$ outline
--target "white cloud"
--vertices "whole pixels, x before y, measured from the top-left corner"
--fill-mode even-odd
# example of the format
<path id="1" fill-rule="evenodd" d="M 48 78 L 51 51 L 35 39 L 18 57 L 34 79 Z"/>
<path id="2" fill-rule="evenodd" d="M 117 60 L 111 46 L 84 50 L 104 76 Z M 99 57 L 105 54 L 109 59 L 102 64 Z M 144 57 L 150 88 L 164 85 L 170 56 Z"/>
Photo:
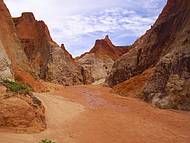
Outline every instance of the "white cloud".
<path id="1" fill-rule="evenodd" d="M 56 23 L 56 21 L 53 25 L 58 29 L 60 28 L 60 31 L 53 36 L 59 37 L 62 36 L 66 37 L 70 37 L 71 39 L 75 39 L 80 36 L 83 35 L 91 34 L 99 32 L 106 33 L 110 33 L 114 32 L 123 31 L 129 32 L 128 34 L 132 36 L 139 36 L 139 35 L 144 33 L 146 29 L 148 29 L 155 19 L 155 17 L 144 17 L 140 15 L 139 15 L 134 11 L 128 11 L 124 9 L 119 8 L 116 8 L 112 9 L 105 9 L 107 10 L 101 12 L 94 15 L 74 15 L 66 17 L 64 17 L 63 23 Z"/>

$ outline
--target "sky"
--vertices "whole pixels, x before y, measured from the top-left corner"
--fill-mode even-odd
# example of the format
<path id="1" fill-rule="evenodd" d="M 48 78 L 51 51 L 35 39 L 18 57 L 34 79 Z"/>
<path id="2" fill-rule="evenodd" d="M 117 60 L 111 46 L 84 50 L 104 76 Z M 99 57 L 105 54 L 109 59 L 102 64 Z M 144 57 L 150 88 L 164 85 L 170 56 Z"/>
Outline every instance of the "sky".
<path id="1" fill-rule="evenodd" d="M 51 35 L 55 42 L 59 44 L 64 43 L 67 50 L 75 57 L 80 55 L 85 52 L 89 51 L 93 46 L 96 39 L 101 39 L 105 37 L 105 35 L 109 35 L 110 38 L 115 45 L 123 45 L 123 46 L 132 44 L 134 41 L 148 30 L 154 22 L 165 5 L 167 0 L 4 0 L 8 7 L 13 17 L 17 17 L 21 15 L 22 12 L 33 12 L 37 20 L 43 20 L 48 25 Z"/>

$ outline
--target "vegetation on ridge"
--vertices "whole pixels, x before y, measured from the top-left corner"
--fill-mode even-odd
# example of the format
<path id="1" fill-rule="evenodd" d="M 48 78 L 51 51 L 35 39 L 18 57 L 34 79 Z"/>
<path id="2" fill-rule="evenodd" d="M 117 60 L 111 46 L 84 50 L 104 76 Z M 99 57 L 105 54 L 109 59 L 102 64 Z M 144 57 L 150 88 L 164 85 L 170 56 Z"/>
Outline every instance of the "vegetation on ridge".
<path id="1" fill-rule="evenodd" d="M 17 82 L 6 79 L 0 79 L 0 84 L 4 85 L 7 89 L 13 92 L 24 94 L 27 94 L 31 92 L 31 88 L 23 84 L 19 83 L 17 83 Z"/>

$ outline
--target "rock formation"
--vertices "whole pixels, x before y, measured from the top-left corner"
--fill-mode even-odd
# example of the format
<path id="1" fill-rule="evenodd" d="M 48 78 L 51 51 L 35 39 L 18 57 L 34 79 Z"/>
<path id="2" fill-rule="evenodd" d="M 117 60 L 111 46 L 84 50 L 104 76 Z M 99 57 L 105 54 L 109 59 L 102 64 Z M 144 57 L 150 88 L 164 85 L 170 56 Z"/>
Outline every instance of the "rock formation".
<path id="1" fill-rule="evenodd" d="M 104 37 L 106 38 L 100 40 L 96 40 L 94 47 L 88 52 L 82 55 L 75 60 L 83 67 L 84 71 L 85 71 L 89 72 L 89 76 L 87 81 L 88 83 L 92 83 L 95 82 L 95 84 L 102 83 L 104 83 L 106 77 L 110 71 L 115 60 L 119 58 L 121 55 L 125 53 L 129 50 L 127 46 L 125 47 L 114 46 L 108 36 Z M 92 78 L 89 78 L 90 77 Z"/>
<path id="2" fill-rule="evenodd" d="M 12 73 L 11 72 L 11 62 L 7 55 L 3 46 L 2 42 L 0 40 L 0 70 L 1 68 L 0 73 L 0 78 L 12 79 L 14 78 Z"/>
<path id="3" fill-rule="evenodd" d="M 4 86 L 0 85 L 0 94 L 1 92 L 0 101 L 0 128 L 13 130 L 17 132 L 27 132 L 29 133 L 34 132 L 38 132 L 44 130 L 46 127 L 45 114 L 45 110 L 43 105 L 42 105 L 40 100 L 39 100 L 31 94 L 32 95 L 26 94 L 21 94 L 10 92 L 12 91 L 7 92 L 6 90 L 7 90 Z"/>
<path id="4" fill-rule="evenodd" d="M 112 71 L 107 79 L 107 83 L 111 86 L 113 86 L 140 74 L 148 68 L 155 67 L 155 71 L 145 86 L 143 93 L 143 96 L 145 100 L 161 108 L 172 108 L 186 110 L 190 110 L 190 94 L 189 90 L 190 80 L 190 65 L 189 67 L 190 60 L 189 56 L 190 56 L 190 24 L 190 0 L 177 1 L 179 0 L 168 0 L 167 4 L 157 20 L 150 30 L 149 30 L 139 39 L 134 43 L 130 51 L 115 62 Z"/>
<path id="5" fill-rule="evenodd" d="M 54 83 L 58 83 L 64 85 L 74 85 L 83 84 L 84 80 L 83 81 L 83 76 L 81 71 L 81 67 L 76 63 L 72 57 L 65 49 L 64 45 L 62 45 L 60 49 L 60 47 L 56 47 L 52 48 L 51 58 L 48 64 L 48 68 L 46 78 L 47 81 L 50 81 Z"/>
<path id="6" fill-rule="evenodd" d="M 50 55 L 51 45 L 55 44 L 52 40 L 51 38 L 48 30 L 47 27 L 43 21 L 36 21 L 34 16 L 33 13 L 26 12 L 28 13 L 22 13 L 22 16 L 17 18 L 13 18 L 15 25 L 17 34 L 21 42 L 28 59 L 30 63 L 35 71 L 36 74 L 41 78 L 45 78 L 45 73 L 47 70 L 47 65 Z"/>
<path id="7" fill-rule="evenodd" d="M 1 23 L 0 30 L 0 68 L 1 66 L 0 74 L 1 78 L 9 78 L 13 79 L 13 78 L 18 81 L 26 83 L 26 84 L 31 86 L 34 90 L 39 91 L 44 90 L 44 88 L 42 84 L 35 79 L 34 78 L 33 73 L 30 67 L 26 56 L 22 48 L 19 40 L 16 34 L 16 32 L 14 24 L 10 14 L 6 6 L 3 1 L 4 0 L 0 0 L 0 19 Z"/>
<path id="8" fill-rule="evenodd" d="M 53 41 L 50 35 L 47 25 L 42 21 L 37 21 L 32 13 L 26 12 L 28 13 L 23 13 L 21 17 L 13 18 L 14 20 L 15 25 L 17 34 L 21 42 L 28 59 L 37 76 L 42 79 L 55 83 L 57 83 L 65 85 L 70 85 L 79 84 L 83 83 L 83 78 L 81 73 L 81 69 L 74 61 L 71 55 L 68 53 L 63 45 L 60 47 Z"/>

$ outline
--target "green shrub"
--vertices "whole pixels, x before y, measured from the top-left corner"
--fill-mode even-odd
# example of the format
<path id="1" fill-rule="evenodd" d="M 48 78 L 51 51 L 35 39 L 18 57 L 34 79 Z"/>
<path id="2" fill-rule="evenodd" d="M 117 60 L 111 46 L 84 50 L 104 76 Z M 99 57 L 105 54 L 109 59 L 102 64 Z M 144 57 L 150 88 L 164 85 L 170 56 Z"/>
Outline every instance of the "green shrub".
<path id="1" fill-rule="evenodd" d="M 28 86 L 12 81 L 11 81 L 7 79 L 2 79 L 1 78 L 0 83 L 3 85 L 9 90 L 13 92 L 27 94 L 31 91 L 31 87 L 30 89 Z"/>
<path id="2" fill-rule="evenodd" d="M 40 143 L 56 143 L 54 141 L 48 140 L 46 139 L 39 142 Z"/>

